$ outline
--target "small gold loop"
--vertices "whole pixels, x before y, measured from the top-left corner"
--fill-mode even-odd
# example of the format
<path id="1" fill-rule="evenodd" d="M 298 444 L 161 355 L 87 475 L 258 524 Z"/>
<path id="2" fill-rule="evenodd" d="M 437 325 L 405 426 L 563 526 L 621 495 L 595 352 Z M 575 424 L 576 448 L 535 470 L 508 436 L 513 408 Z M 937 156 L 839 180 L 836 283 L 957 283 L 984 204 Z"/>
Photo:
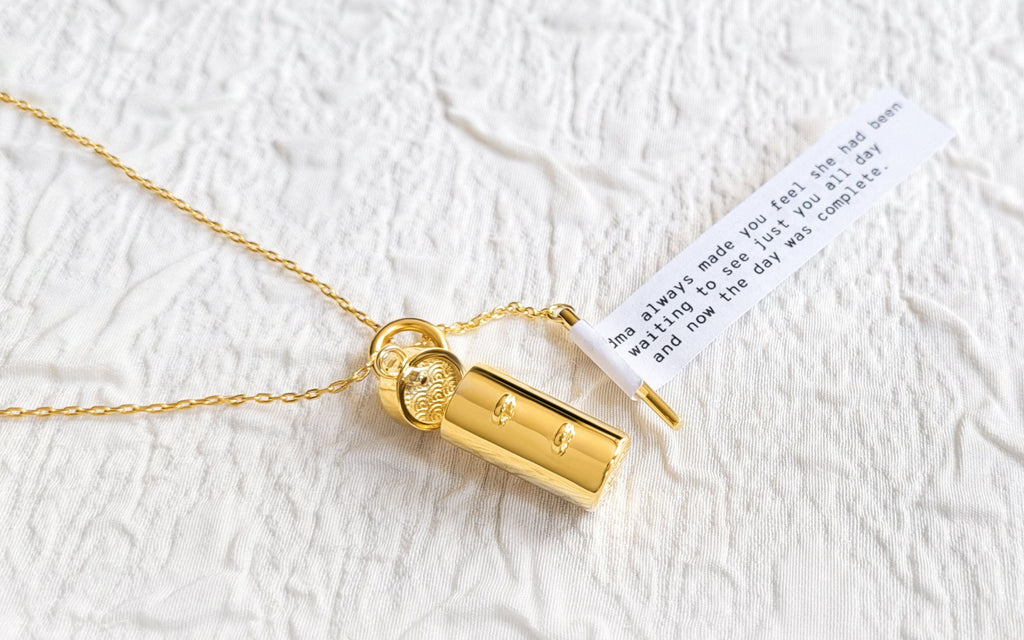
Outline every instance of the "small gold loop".
<path id="1" fill-rule="evenodd" d="M 383 347 L 374 358 L 373 363 L 373 367 L 374 372 L 378 377 L 397 378 L 401 371 L 407 360 L 407 356 L 404 350 L 396 345 L 390 344 Z"/>
<path id="2" fill-rule="evenodd" d="M 377 356 L 399 334 L 409 332 L 418 333 L 434 347 L 448 350 L 448 344 L 443 332 L 435 325 L 419 318 L 402 318 L 388 323 L 379 329 L 371 342 L 369 349 L 370 360 L 375 364 L 374 369 L 377 374 L 381 376 L 382 372 L 377 370 Z"/>

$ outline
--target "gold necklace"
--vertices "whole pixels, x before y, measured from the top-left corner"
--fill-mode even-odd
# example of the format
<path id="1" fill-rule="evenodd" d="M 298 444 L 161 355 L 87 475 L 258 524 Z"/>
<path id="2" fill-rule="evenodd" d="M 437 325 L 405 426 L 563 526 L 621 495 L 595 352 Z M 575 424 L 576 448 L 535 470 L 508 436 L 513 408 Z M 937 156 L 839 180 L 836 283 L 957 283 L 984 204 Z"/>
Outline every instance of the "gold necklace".
<path id="1" fill-rule="evenodd" d="M 375 333 L 365 363 L 346 377 L 302 392 L 214 395 L 162 403 L 24 408 L 0 408 L 0 417 L 104 416 L 143 413 L 153 414 L 216 405 L 237 406 L 248 403 L 291 403 L 337 393 L 374 373 L 378 379 L 380 397 L 386 411 L 398 421 L 422 430 L 440 429 L 442 437 L 586 509 L 596 506 L 630 446 L 627 434 L 550 397 L 488 366 L 477 365 L 465 372 L 461 362 L 448 350 L 447 335 L 468 333 L 493 320 L 513 316 L 553 321 L 578 331 L 590 327 L 566 304 L 555 304 L 539 309 L 514 302 L 479 314 L 468 321 L 437 325 L 415 318 L 403 318 L 382 326 L 327 284 L 288 259 L 227 228 L 136 171 L 106 149 L 30 103 L 0 91 L 0 100 L 42 121 L 76 143 L 93 151 L 136 183 L 179 209 L 207 228 L 299 277 Z M 649 405 L 675 429 L 681 424 L 677 416 L 642 379 L 633 396 Z M 420 334 L 421 341 L 401 347 L 393 340 L 402 333 Z M 600 358 L 588 352 L 600 365 Z"/>

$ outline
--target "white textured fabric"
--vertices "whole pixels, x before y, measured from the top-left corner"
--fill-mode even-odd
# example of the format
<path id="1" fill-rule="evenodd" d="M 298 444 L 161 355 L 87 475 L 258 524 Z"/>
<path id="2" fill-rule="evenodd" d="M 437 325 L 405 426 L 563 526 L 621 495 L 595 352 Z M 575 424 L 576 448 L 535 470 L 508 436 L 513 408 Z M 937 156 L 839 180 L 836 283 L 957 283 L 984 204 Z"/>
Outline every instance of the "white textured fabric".
<path id="1" fill-rule="evenodd" d="M 485 361 L 631 432 L 635 445 L 609 501 L 589 515 L 426 434 L 396 425 L 379 409 L 372 384 L 307 404 L 193 411 L 167 416 L 0 422 L 0 634 L 9 637 L 807 637 L 1019 637 L 1024 631 L 1024 217 L 1022 96 L 1024 16 L 1017 1 L 825 4 L 698 1 L 689 3 L 374 3 L 8 0 L 0 5 L 0 86 L 47 108 L 210 214 L 322 276 L 378 320 L 411 314 L 449 322 L 516 298 L 535 305 L 565 300 L 593 322 L 880 86 L 890 84 L 958 131 L 956 140 L 732 328 L 662 391 L 689 425 L 672 433 L 641 404 L 629 402 L 555 327 L 509 319 L 452 342 L 466 361 Z M 21 405 L 165 400 L 211 393 L 299 390 L 339 378 L 362 361 L 370 333 L 296 279 L 215 236 L 33 120 L 0 108 L 0 403 Z"/>

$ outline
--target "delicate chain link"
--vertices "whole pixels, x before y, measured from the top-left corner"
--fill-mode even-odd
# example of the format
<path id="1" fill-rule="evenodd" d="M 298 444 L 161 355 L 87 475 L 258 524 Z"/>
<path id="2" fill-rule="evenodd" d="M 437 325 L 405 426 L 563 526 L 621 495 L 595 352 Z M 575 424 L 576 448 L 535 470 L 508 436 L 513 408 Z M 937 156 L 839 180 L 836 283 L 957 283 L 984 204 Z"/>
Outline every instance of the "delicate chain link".
<path id="1" fill-rule="evenodd" d="M 559 311 L 566 306 L 558 303 L 542 309 L 525 306 L 518 302 L 512 302 L 504 306 L 497 307 L 489 311 L 480 313 L 469 321 L 438 325 L 439 328 L 447 334 L 462 334 L 476 329 L 489 322 L 506 317 L 517 316 L 524 316 L 531 319 L 543 319 L 561 322 L 558 316 Z"/>
<path id="2" fill-rule="evenodd" d="M 292 403 L 301 400 L 314 400 L 327 393 L 333 394 L 341 392 L 354 383 L 362 380 L 370 374 L 370 364 L 364 364 L 347 378 L 336 381 L 322 388 L 313 388 L 301 393 L 268 394 L 270 393 L 242 394 L 230 396 L 216 395 L 198 399 L 185 399 L 173 402 L 144 405 L 127 404 L 116 406 L 99 405 L 90 407 L 72 405 L 56 409 L 45 407 L 26 409 L 15 407 L 0 409 L 0 417 L 31 417 L 72 416 L 147 413 L 151 414 L 182 410 L 203 406 L 224 405 L 237 406 L 250 402 L 265 404 L 277 402 Z"/>
<path id="3" fill-rule="evenodd" d="M 213 220 L 167 190 L 141 175 L 99 144 L 78 133 L 53 116 L 23 100 L 16 99 L 7 93 L 0 91 L 0 100 L 46 123 L 73 141 L 93 151 L 142 187 L 170 203 L 211 230 L 293 273 L 319 291 L 363 324 L 377 332 L 380 328 L 379 324 L 311 273 L 300 268 L 293 262 Z M 313 400 L 325 394 L 339 393 L 354 383 L 365 379 L 371 371 L 371 363 L 366 363 L 346 378 L 334 382 L 322 388 L 313 388 L 301 393 L 217 395 L 194 399 L 190 398 L 167 403 L 84 406 L 71 405 L 61 408 L 42 407 L 27 409 L 16 407 L 0 408 L 0 417 L 98 416 L 143 413 L 154 414 L 206 406 L 222 405 L 237 406 L 250 402 L 265 404 L 278 402 L 291 403 L 301 400 Z M 564 305 L 554 305 L 541 309 L 525 306 L 518 302 L 512 302 L 506 305 L 478 315 L 466 322 L 458 322 L 438 326 L 446 334 L 462 334 L 476 329 L 492 320 L 518 315 L 533 319 L 545 319 L 559 322 L 558 313 Z"/>
<path id="4" fill-rule="evenodd" d="M 284 258 L 277 253 L 270 250 L 213 220 L 184 201 L 140 174 L 134 169 L 126 165 L 121 159 L 109 152 L 101 145 L 78 133 L 41 109 L 35 107 L 26 101 L 16 99 L 4 92 L 0 92 L 0 101 L 7 103 L 23 111 L 46 123 L 70 139 L 93 151 L 142 187 L 170 203 L 213 231 L 295 274 L 316 288 L 324 295 L 333 301 L 342 309 L 373 330 L 378 330 L 380 325 L 363 312 L 356 308 L 346 299 L 335 292 L 332 287 L 321 281 L 312 274 L 298 267 L 295 262 Z"/>

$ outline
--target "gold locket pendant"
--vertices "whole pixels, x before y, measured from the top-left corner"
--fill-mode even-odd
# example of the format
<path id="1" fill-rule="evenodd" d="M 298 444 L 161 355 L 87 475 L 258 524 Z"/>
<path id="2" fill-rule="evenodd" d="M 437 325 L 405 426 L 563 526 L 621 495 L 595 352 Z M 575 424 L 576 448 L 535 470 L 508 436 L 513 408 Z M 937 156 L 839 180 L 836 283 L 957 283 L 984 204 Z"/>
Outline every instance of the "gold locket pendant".
<path id="1" fill-rule="evenodd" d="M 630 441 L 626 433 L 549 396 L 487 365 L 475 365 L 466 372 L 458 358 L 449 349 L 444 333 L 434 324 L 413 317 L 393 321 L 380 329 L 369 346 L 373 372 L 378 380 L 380 398 L 386 411 L 397 421 L 421 430 L 439 430 L 442 438 L 585 509 L 595 509 L 629 449 Z M 408 332 L 420 334 L 424 341 L 411 346 L 400 346 L 392 342 L 397 335 Z"/>
<path id="2" fill-rule="evenodd" d="M 448 348 L 444 329 L 419 319 L 401 319 L 382 327 L 311 273 L 301 269 L 294 263 L 229 229 L 140 174 L 111 153 L 42 110 L 0 91 L 0 101 L 43 121 L 74 142 L 88 148 L 140 186 L 156 194 L 211 230 L 300 277 L 360 322 L 378 331 L 370 346 L 370 363 L 322 388 L 311 388 L 302 393 L 217 395 L 165 403 L 22 408 L 17 406 L 0 408 L 0 417 L 151 414 L 217 405 L 238 406 L 248 402 L 293 402 L 338 392 L 367 377 L 371 368 L 379 381 L 379 394 L 387 412 L 400 422 L 424 430 L 439 429 L 443 438 L 576 504 L 592 510 L 598 504 L 630 447 L 627 434 L 540 392 L 489 366 L 477 365 L 467 371 Z M 521 315 L 558 321 L 567 328 L 569 337 L 631 399 L 644 402 L 674 430 L 682 426 L 676 414 L 593 327 L 581 320 L 570 306 L 558 304 L 539 310 L 512 302 L 459 325 L 470 329 L 502 315 Z M 402 347 L 392 340 L 405 331 L 421 334 L 424 342 Z"/>

